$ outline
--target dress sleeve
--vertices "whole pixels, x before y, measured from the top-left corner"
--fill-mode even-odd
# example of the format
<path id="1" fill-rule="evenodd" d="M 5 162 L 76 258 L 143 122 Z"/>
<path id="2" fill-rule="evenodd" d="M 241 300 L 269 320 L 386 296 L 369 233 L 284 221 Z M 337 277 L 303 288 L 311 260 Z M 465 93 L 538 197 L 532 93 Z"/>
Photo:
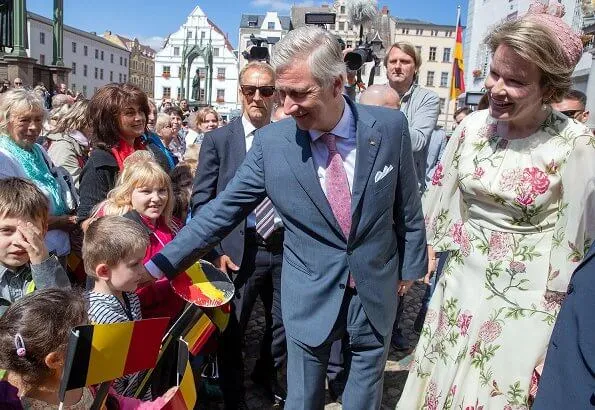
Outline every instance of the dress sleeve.
<path id="1" fill-rule="evenodd" d="M 466 122 L 465 120 L 453 133 L 447 144 L 442 157 L 437 164 L 428 189 L 422 199 L 422 205 L 425 217 L 427 243 L 432 246 L 438 252 L 460 249 L 461 244 L 454 241 L 452 230 L 463 220 L 462 203 L 459 185 L 459 167 L 460 151 L 465 138 Z"/>
<path id="2" fill-rule="evenodd" d="M 562 184 L 560 198 L 558 204 L 558 217 L 554 228 L 547 289 L 551 291 L 560 292 L 565 292 L 574 270 L 585 256 L 595 235 L 595 137 L 589 133 L 574 138 L 573 145 L 565 162 L 561 164 L 549 163 L 548 172 L 560 172 Z"/>

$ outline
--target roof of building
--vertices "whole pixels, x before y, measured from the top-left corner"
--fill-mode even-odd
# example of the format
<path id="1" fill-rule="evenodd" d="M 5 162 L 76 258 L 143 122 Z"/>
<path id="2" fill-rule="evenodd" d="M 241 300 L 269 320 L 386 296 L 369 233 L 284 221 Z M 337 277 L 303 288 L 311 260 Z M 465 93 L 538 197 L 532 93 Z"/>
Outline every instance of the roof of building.
<path id="1" fill-rule="evenodd" d="M 401 18 L 394 16 L 392 17 L 398 25 L 422 26 L 428 27 L 441 28 L 450 28 L 454 29 L 456 27 L 455 25 L 439 24 L 417 19 Z"/>
<path id="2" fill-rule="evenodd" d="M 64 30 L 71 32 L 90 39 L 91 40 L 99 42 L 109 46 L 117 48 L 126 51 L 130 51 L 125 48 L 118 45 L 94 33 L 88 32 L 66 25 L 64 25 Z M 52 25 L 52 20 L 43 16 L 29 11 L 27 11 L 27 18 L 29 19 L 36 20 L 45 24 Z"/>
<path id="3" fill-rule="evenodd" d="M 134 43 L 134 39 L 130 39 L 121 35 L 113 33 L 111 33 L 111 31 L 106 32 L 111 35 L 118 38 L 122 43 L 126 45 L 126 48 L 130 51 L 132 51 L 130 46 L 129 45 L 130 43 Z M 149 55 L 155 55 L 156 51 L 150 47 L 144 45 L 139 42 L 139 45 L 143 53 L 145 53 Z"/>
<path id="4" fill-rule="evenodd" d="M 242 14 L 240 24 L 240 28 L 260 28 L 262 25 L 266 15 Z M 283 30 L 289 30 L 292 28 L 291 23 L 291 18 L 288 16 L 278 16 L 281 26 Z"/>

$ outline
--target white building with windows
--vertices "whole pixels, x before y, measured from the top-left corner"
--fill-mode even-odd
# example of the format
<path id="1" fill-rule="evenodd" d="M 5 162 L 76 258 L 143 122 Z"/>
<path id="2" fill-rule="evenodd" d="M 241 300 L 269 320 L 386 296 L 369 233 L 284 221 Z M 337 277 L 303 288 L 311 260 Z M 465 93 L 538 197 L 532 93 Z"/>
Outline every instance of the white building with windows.
<path id="1" fill-rule="evenodd" d="M 465 82 L 467 91 L 480 91 L 484 86 L 485 78 L 489 72 L 490 52 L 484 43 L 485 38 L 492 28 L 503 20 L 523 15 L 527 12 L 532 0 L 469 0 L 468 7 L 467 21 L 464 40 L 464 46 Z M 566 9 L 564 19 L 575 31 L 580 32 L 582 28 L 581 0 L 539 0 L 546 4 L 562 3 Z M 585 57 L 584 55 L 575 73 L 583 68 Z M 589 68 L 591 57 L 587 56 L 586 63 Z"/>
<path id="2" fill-rule="evenodd" d="M 185 48 L 196 45 L 200 48 L 212 46 L 213 64 L 213 77 L 210 95 L 205 95 L 208 85 L 207 61 L 201 56 L 195 58 L 189 71 L 190 75 L 189 88 L 186 78 L 184 83 L 190 103 L 206 104 L 210 101 L 212 106 L 225 118 L 232 111 L 238 109 L 238 60 L 234 50 L 226 35 L 207 17 L 200 7 L 196 6 L 179 29 L 168 37 L 163 48 L 155 54 L 155 101 L 159 107 L 164 99 L 179 100 L 183 98 L 181 76 L 182 58 Z M 199 71 L 200 83 L 200 94 L 196 100 L 192 98 L 192 83 L 198 69 Z"/>
<path id="3" fill-rule="evenodd" d="M 68 78 L 68 88 L 75 92 L 81 92 L 89 99 L 99 87 L 112 82 L 124 82 L 128 81 L 130 52 L 124 48 L 117 46 L 100 36 L 64 25 L 63 42 L 63 60 L 65 66 L 71 68 Z M 53 56 L 52 20 L 28 11 L 27 18 L 28 48 L 27 53 L 30 58 L 35 58 L 40 65 L 51 65 Z"/>

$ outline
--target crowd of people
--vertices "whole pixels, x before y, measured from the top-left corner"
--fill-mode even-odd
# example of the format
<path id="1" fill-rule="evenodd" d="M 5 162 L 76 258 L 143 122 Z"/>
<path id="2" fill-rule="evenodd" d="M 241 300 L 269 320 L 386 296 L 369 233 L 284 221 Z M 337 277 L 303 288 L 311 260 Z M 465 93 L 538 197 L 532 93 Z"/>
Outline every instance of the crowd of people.
<path id="1" fill-rule="evenodd" d="M 0 93 L 0 370 L 1 408 L 56 409 L 70 328 L 87 323 L 114 323 L 166 316 L 174 323 L 187 304 L 171 288 L 170 281 L 202 257 L 230 276 L 236 289 L 227 326 L 216 337 L 215 353 L 192 362 L 199 375 L 205 362 L 217 362 L 219 387 L 225 409 L 247 409 L 242 341 L 257 298 L 263 300 L 265 328 L 259 357 L 249 377 L 270 396 L 273 408 L 323 409 L 326 391 L 346 409 L 377 409 L 381 407 L 383 378 L 389 347 L 410 350 L 401 327 L 402 300 L 415 280 L 428 284 L 414 328 L 420 335 L 397 409 L 537 409 L 586 408 L 592 405 L 594 347 L 591 324 L 595 212 L 595 138 L 587 126 L 586 96 L 571 87 L 570 76 L 582 53 L 581 39 L 561 19 L 561 9 L 535 4 L 526 15 L 498 24 L 485 40 L 492 54 L 483 107 L 461 107 L 452 115 L 457 127 L 451 135 L 438 126 L 439 97 L 416 82 L 421 63 L 418 49 L 405 42 L 396 42 L 386 52 L 387 85 L 370 86 L 352 102 L 345 91 L 346 67 L 337 38 L 321 28 L 296 28 L 277 43 L 271 62 L 251 61 L 239 70 L 239 93 L 243 115 L 226 125 L 212 107 L 193 112 L 186 101 L 164 101 L 160 108 L 132 84 L 108 84 L 88 99 L 68 96 L 65 89 L 48 99 L 47 90 L 23 88 L 20 78 Z M 146 373 L 125 374 L 112 383 L 106 408 L 162 408 L 173 390 L 148 389 L 140 399 L 133 397 Z M 93 386 L 67 392 L 63 405 L 68 409 L 89 409 L 97 390 Z"/>

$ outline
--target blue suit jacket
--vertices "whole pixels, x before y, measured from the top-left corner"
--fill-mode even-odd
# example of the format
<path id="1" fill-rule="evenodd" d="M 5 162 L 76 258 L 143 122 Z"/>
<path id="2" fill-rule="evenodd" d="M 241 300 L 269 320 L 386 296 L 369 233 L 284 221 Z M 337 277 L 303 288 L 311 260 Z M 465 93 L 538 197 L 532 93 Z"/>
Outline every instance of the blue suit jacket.
<path id="1" fill-rule="evenodd" d="M 192 197 L 192 216 L 196 215 L 202 206 L 215 198 L 218 194 L 224 190 L 233 177 L 246 156 L 246 139 L 241 116 L 225 126 L 206 133 L 202 142 L 199 157 L 199 162 L 194 183 Z M 225 254 L 231 258 L 234 263 L 240 266 L 242 262 L 245 242 L 245 235 L 246 221 L 244 220 L 237 225 L 230 234 L 221 241 L 206 258 L 211 259 Z"/>
<path id="2" fill-rule="evenodd" d="M 338 316 L 349 275 L 353 275 L 365 311 L 374 328 L 383 336 L 388 335 L 393 325 L 398 300 L 397 283 L 399 278 L 412 280 L 422 277 L 428 268 L 424 224 L 406 118 L 399 111 L 376 107 L 365 107 L 349 102 L 356 121 L 357 155 L 352 194 L 352 225 L 349 238 L 345 238 L 320 185 L 314 166 L 308 132 L 299 129 L 293 119 L 287 119 L 267 126 L 256 131 L 252 148 L 226 189 L 203 207 L 189 224 L 152 261 L 169 277 L 173 277 L 220 241 L 268 195 L 283 221 L 285 230 L 281 293 L 284 325 L 288 335 L 310 346 L 318 346 L 326 340 Z M 376 182 L 376 175 L 392 164 L 393 169 Z"/>
<path id="3" fill-rule="evenodd" d="M 593 278 L 595 274 L 595 242 L 583 261 L 575 271 L 568 287 L 567 295 L 560 311 L 551 337 L 544 368 L 533 410 L 586 409 L 595 407 L 595 282 Z"/>

